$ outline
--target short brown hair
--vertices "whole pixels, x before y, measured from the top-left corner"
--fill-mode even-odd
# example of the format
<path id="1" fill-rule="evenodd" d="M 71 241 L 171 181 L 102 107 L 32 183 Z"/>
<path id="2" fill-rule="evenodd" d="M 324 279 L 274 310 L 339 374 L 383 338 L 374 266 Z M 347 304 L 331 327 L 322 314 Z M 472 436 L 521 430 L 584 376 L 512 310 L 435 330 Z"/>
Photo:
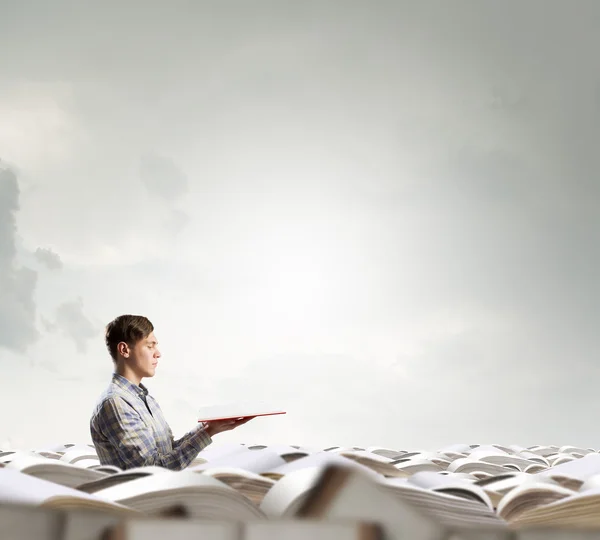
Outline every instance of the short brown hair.
<path id="1" fill-rule="evenodd" d="M 117 347 L 120 342 L 124 342 L 132 347 L 140 340 L 146 338 L 149 334 L 153 332 L 154 328 L 149 319 L 143 316 L 126 314 L 117 317 L 106 326 L 105 338 L 106 346 L 114 362 L 117 362 Z"/>

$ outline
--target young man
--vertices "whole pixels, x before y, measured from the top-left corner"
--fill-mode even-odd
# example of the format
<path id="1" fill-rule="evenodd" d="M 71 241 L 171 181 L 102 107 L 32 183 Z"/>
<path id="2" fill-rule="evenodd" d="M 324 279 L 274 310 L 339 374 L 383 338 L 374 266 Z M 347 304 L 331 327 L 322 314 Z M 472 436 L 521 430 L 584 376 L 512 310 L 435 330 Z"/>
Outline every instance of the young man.
<path id="1" fill-rule="evenodd" d="M 107 325 L 105 341 L 115 367 L 111 382 L 98 401 L 90 421 L 91 436 L 101 463 L 113 465 L 123 469 L 153 465 L 173 470 L 181 470 L 187 467 L 197 456 L 200 451 L 211 443 L 215 434 L 233 429 L 247 422 L 250 418 L 239 420 L 227 420 L 202 423 L 179 439 L 174 441 L 172 432 L 156 400 L 149 395 L 147 389 L 141 382 L 142 378 L 154 376 L 160 355 L 152 323 L 145 316 L 121 315 Z"/>

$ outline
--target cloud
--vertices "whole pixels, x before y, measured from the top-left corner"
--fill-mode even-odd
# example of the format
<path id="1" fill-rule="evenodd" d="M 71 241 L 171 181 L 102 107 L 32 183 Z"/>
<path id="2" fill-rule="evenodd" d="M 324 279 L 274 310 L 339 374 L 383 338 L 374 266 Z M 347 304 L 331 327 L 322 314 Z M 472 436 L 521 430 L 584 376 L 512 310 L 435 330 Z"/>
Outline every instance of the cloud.
<path id="1" fill-rule="evenodd" d="M 16 257 L 16 243 L 15 239 L 17 230 L 16 223 L 16 213 L 19 209 L 19 188 L 16 176 L 11 170 L 4 167 L 0 169 L 0 188 L 2 197 L 0 197 L 0 222 L 1 226 L 0 231 L 0 245 L 2 246 L 0 264 L 3 269 L 7 268 L 13 265 Z"/>
<path id="2" fill-rule="evenodd" d="M 189 184 L 187 176 L 176 164 L 173 159 L 153 153 L 146 153 L 140 159 L 140 178 L 150 196 L 160 199 L 161 203 L 164 207 L 162 211 L 164 216 L 162 223 L 164 232 L 171 238 L 177 238 L 191 221 L 190 215 L 174 206 L 189 190 Z"/>
<path id="3" fill-rule="evenodd" d="M 143 183 L 150 194 L 163 198 L 169 202 L 173 202 L 188 191 L 188 181 L 187 177 L 175 163 L 172 159 L 153 153 L 149 153 L 142 156 L 140 163 L 140 176 Z"/>
<path id="4" fill-rule="evenodd" d="M 173 209 L 169 215 L 165 219 L 165 227 L 174 237 L 178 235 L 191 223 L 191 219 L 189 215 L 183 211 L 177 209 Z"/>
<path id="5" fill-rule="evenodd" d="M 56 310 L 56 320 L 53 326 L 64 335 L 73 341 L 79 353 L 86 353 L 88 341 L 97 337 L 101 329 L 91 321 L 84 313 L 82 299 L 78 298 L 77 300 L 61 303 Z"/>
<path id="6" fill-rule="evenodd" d="M 60 256 L 54 252 L 50 249 L 38 247 L 35 252 L 35 256 L 38 261 L 45 265 L 48 269 L 53 270 L 58 270 L 63 268 L 63 265 Z"/>
<path id="7" fill-rule="evenodd" d="M 16 175 L 12 170 L 0 167 L 0 322 L 0 346 L 14 351 L 23 352 L 31 345 L 37 341 L 39 334 L 35 324 L 36 316 L 36 306 L 34 297 L 37 281 L 37 274 L 34 270 L 24 267 L 20 267 L 17 263 L 17 255 L 16 240 L 17 232 L 16 215 L 19 208 L 19 188 Z"/>

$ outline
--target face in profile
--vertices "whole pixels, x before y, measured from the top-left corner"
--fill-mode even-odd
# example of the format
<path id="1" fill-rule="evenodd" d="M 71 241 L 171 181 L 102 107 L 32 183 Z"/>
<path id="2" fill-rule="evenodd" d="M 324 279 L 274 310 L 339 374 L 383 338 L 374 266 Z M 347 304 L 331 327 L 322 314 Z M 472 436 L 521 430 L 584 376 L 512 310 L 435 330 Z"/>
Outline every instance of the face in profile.
<path id="1" fill-rule="evenodd" d="M 158 346 L 158 342 L 154 333 L 152 331 L 147 337 L 142 339 L 136 343 L 134 347 L 126 347 L 123 354 L 130 369 L 141 378 L 146 377 L 153 377 L 155 373 L 158 364 L 158 360 L 161 356 Z"/>

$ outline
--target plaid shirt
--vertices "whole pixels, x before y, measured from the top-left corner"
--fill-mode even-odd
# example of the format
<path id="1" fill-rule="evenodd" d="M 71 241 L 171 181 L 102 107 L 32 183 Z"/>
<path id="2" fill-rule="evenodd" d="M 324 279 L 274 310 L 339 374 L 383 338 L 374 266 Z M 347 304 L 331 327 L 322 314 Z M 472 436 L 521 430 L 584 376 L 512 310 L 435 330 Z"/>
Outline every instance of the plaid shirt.
<path id="1" fill-rule="evenodd" d="M 143 384 L 137 386 L 119 374 L 114 373 L 108 389 L 103 393 L 96 406 L 90 422 L 91 436 L 101 464 L 114 465 L 124 470 L 139 467 L 154 465 L 173 470 L 181 470 L 187 467 L 197 456 L 202 449 L 211 444 L 212 440 L 201 424 L 175 442 L 171 429 L 167 423 L 158 404 Z"/>

